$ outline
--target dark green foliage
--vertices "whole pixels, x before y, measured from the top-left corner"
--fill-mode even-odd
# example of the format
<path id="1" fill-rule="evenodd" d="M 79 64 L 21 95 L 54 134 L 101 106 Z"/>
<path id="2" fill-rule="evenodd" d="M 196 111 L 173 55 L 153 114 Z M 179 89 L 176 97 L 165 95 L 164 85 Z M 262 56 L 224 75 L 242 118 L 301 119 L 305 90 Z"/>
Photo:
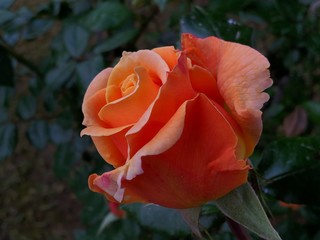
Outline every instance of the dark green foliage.
<path id="1" fill-rule="evenodd" d="M 128 213 L 133 214 L 141 225 L 149 229 L 165 233 L 169 235 L 186 235 L 191 233 L 186 223 L 183 221 L 181 216 L 177 210 L 165 208 L 155 205 L 148 205 L 146 206 L 142 204 L 131 204 L 124 207 L 124 208 Z"/>
<path id="2" fill-rule="evenodd" d="M 17 141 L 17 130 L 15 125 L 10 123 L 6 124 L 4 124 L 0 126 L 0 136 L 1 142 L 0 155 L 0 159 L 3 159 L 11 155 L 13 152 L 15 148 Z"/>
<path id="3" fill-rule="evenodd" d="M 31 123 L 30 126 L 27 131 L 27 135 L 30 142 L 35 148 L 42 149 L 46 146 L 49 140 L 49 128 L 47 122 L 46 122 L 42 120 L 38 120 Z"/>
<path id="4" fill-rule="evenodd" d="M 114 29 L 118 27 L 130 18 L 130 13 L 126 7 L 122 4 L 117 2 L 110 1 L 106 2 L 103 2 L 97 5 L 94 10 L 89 12 L 82 18 L 80 18 L 81 23 L 89 29 L 94 32 L 107 30 Z"/>
<path id="5" fill-rule="evenodd" d="M 81 56 L 84 52 L 86 48 L 89 38 L 89 32 L 85 29 L 82 27 L 78 25 L 72 24 L 68 25 L 68 24 L 64 26 L 63 33 L 63 40 L 66 48 L 69 54 L 73 57 L 77 57 Z"/>
<path id="6" fill-rule="evenodd" d="M 85 90 L 96 74 L 106 67 L 112 67 L 118 60 L 123 50 L 132 51 L 167 45 L 178 45 L 180 33 L 187 32 L 203 37 L 214 35 L 223 39 L 249 45 L 263 53 L 271 63 L 270 72 L 274 82 L 273 87 L 267 90 L 271 98 L 263 108 L 264 130 L 261 140 L 251 159 L 256 170 L 262 198 L 273 214 L 273 222 L 283 239 L 319 239 L 320 219 L 320 187 L 320 138 L 320 8 L 315 0 L 272 1 L 233 0 L 200 1 L 148 0 L 122 1 L 118 0 L 42 1 L 26 6 L 12 0 L 1 0 L 0 8 L 0 165 L 13 170 L 0 179 L 4 187 L 16 182 L 23 188 L 30 180 L 21 177 L 22 172 L 30 173 L 30 178 L 37 176 L 37 185 L 30 188 L 35 190 L 58 182 L 70 190 L 79 202 L 77 224 L 70 226 L 66 223 L 64 231 L 72 234 L 75 240 L 115 239 L 150 240 L 173 240 L 192 239 L 191 234 L 177 212 L 152 205 L 135 204 L 122 207 L 126 212 L 126 217 L 109 223 L 98 236 L 98 228 L 110 211 L 104 197 L 88 190 L 87 178 L 92 173 L 101 174 L 112 169 L 97 153 L 89 137 L 80 137 L 82 117 L 81 106 Z M 28 208 L 31 203 L 20 198 L 14 191 L 1 186 L 1 192 L 8 191 L 3 197 L 4 208 L 16 211 L 15 204 L 21 201 L 27 213 L 9 229 L 0 228 L 0 239 L 65 239 L 63 235 L 54 235 L 55 222 L 50 222 L 50 217 L 36 221 L 31 219 Z M 225 221 L 224 217 L 211 202 L 202 208 L 201 223 L 215 239 L 235 239 Z M 302 204 L 298 210 L 281 207 L 279 201 Z M 290 136 L 285 129 L 292 125 L 294 130 L 297 125 L 304 125 L 303 130 Z M 33 173 L 35 157 L 44 162 L 43 169 Z M 308 117 L 291 116 L 297 107 Z M 48 183 L 41 181 L 50 173 L 54 173 L 55 178 Z M 44 231 L 37 229 L 40 221 L 49 222 Z M 36 235 L 22 226 L 25 220 L 30 228 L 37 228 Z M 56 206 L 51 208 L 49 199 L 47 216 L 55 212 Z M 26 164 L 26 170 L 16 169 L 17 162 Z M 7 216 L 0 211 L 0 222 L 8 222 Z M 67 206 L 71 202 L 61 197 L 61 205 Z M 6 196 L 17 196 L 12 199 Z M 63 221 L 65 216 L 59 216 Z"/>
<path id="7" fill-rule="evenodd" d="M 3 47 L 0 46 L 0 70 L 1 74 L 0 81 L 0 86 L 13 86 L 14 84 L 14 77 L 13 68 L 11 60 L 9 56 Z M 0 14 L 1 16 L 1 12 Z"/>
<path id="8" fill-rule="evenodd" d="M 272 195 L 278 199 L 286 202 L 310 205 L 320 205 L 320 197 L 318 193 L 320 190 L 320 185 L 318 184 L 320 180 L 320 137 L 299 137 L 301 138 L 283 139 L 274 142 L 265 148 L 257 170 L 264 178 L 263 188 L 266 193 Z"/>

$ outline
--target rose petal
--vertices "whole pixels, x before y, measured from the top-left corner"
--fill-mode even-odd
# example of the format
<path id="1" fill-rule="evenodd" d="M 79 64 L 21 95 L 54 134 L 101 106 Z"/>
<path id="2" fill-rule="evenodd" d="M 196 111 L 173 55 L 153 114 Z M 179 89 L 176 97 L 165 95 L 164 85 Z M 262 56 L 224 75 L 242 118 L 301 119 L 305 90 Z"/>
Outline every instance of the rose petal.
<path id="1" fill-rule="evenodd" d="M 264 93 L 264 90 L 272 85 L 268 69 L 269 63 L 265 57 L 255 50 L 249 47 L 239 44 L 224 41 L 214 37 L 209 37 L 205 39 L 200 39 L 185 33 L 182 37 L 182 42 L 183 50 L 187 51 L 187 56 L 191 59 L 193 63 L 206 68 L 216 77 L 219 90 L 233 116 L 242 128 L 247 149 L 247 155 L 251 154 L 260 137 L 262 129 L 261 114 L 260 110 L 265 102 L 269 99 L 268 94 Z"/>
<path id="2" fill-rule="evenodd" d="M 169 68 L 165 61 L 156 53 L 152 51 L 148 50 L 139 50 L 141 51 L 131 53 L 129 52 L 124 52 L 122 57 L 119 62 L 114 68 L 109 78 L 110 78 L 108 85 L 115 85 L 117 86 L 131 74 L 134 73 L 135 67 L 142 67 L 149 70 L 149 74 L 154 82 L 161 85 L 166 81 L 167 72 L 169 71 Z"/>
<path id="3" fill-rule="evenodd" d="M 197 65 L 193 65 L 189 70 L 190 78 L 191 83 L 195 91 L 206 94 L 208 97 L 214 100 L 219 104 L 223 105 L 224 101 L 221 95 L 220 95 L 216 80 L 211 73 L 207 70 Z"/>
<path id="4" fill-rule="evenodd" d="M 131 127 L 133 125 L 126 125 L 124 126 L 123 126 L 115 128 L 106 128 L 99 126 L 91 126 L 86 128 L 81 131 L 81 136 L 85 135 L 94 136 L 111 136 L 123 130 L 123 129 L 127 129 Z"/>
<path id="5" fill-rule="evenodd" d="M 170 69 L 171 71 L 177 63 L 178 61 L 178 56 L 180 53 L 172 46 L 167 46 L 165 47 L 161 47 L 152 49 L 152 51 L 153 51 L 160 55 L 162 59 L 166 62 Z"/>
<path id="6" fill-rule="evenodd" d="M 235 154 L 237 143 L 237 137 L 232 128 L 220 112 L 205 95 L 201 94 L 194 99 L 186 102 L 178 109 L 176 113 L 151 141 L 136 153 L 134 157 L 127 162 L 126 166 L 103 175 L 95 183 L 99 188 L 118 198 L 122 192 L 122 197 L 116 199 L 124 202 L 141 200 L 172 208 L 190 208 L 220 197 L 247 181 L 248 167 L 245 161 L 236 159 Z M 141 163 L 140 172 L 136 171 Z M 130 170 L 132 164 L 135 170 Z"/>
<path id="7" fill-rule="evenodd" d="M 165 151 L 170 148 L 173 144 L 177 142 L 182 132 L 186 106 L 185 102 L 176 112 L 173 117 L 169 120 L 164 128 L 160 130 L 157 134 L 156 140 L 152 141 L 142 148 L 139 153 L 134 156 L 134 158 L 127 161 L 127 164 L 112 171 L 105 173 L 100 176 L 94 175 L 96 180 L 90 182 L 91 188 L 98 192 L 105 192 L 110 195 L 115 199 L 120 202 L 126 203 L 138 201 L 142 201 L 143 197 L 139 197 L 129 189 L 125 190 L 122 186 L 122 180 L 127 179 L 131 180 L 144 172 L 141 166 L 141 156 L 149 153 L 158 154 Z M 161 141 L 157 140 L 161 139 Z"/>
<path id="8" fill-rule="evenodd" d="M 112 68 L 107 68 L 103 70 L 91 81 L 91 82 L 84 96 L 84 98 L 83 102 L 85 103 L 87 99 L 94 95 L 96 92 L 106 87 Z"/>
<path id="9" fill-rule="evenodd" d="M 103 135 L 104 132 L 102 128 L 101 130 L 102 134 L 91 135 L 92 139 L 99 153 L 105 161 L 114 166 L 114 167 L 118 167 L 123 165 L 125 164 L 128 153 L 128 147 L 125 136 L 126 133 L 130 127 L 124 127 L 121 131 L 120 129 L 122 128 L 117 129 L 117 131 L 111 134 L 111 131 L 106 133 L 110 133 L 110 135 Z"/>
<path id="10" fill-rule="evenodd" d="M 100 176 L 96 174 L 89 175 L 88 183 L 90 190 L 100 193 L 104 194 L 109 201 L 126 203 L 141 202 L 142 204 L 145 200 L 133 192 L 129 189 L 124 190 L 124 189 L 120 187 L 123 176 L 127 169 L 128 165 L 123 166 L 115 169 L 115 170 L 105 173 Z"/>
<path id="11" fill-rule="evenodd" d="M 107 192 L 102 189 L 104 188 L 100 188 L 96 183 L 98 178 L 101 182 L 102 178 L 96 174 L 91 174 L 88 179 L 88 185 L 90 190 L 96 192 L 103 194 L 108 200 L 113 202 L 117 202 L 113 196 Z M 103 183 L 104 183 L 104 185 L 111 187 L 109 184 L 108 179 L 105 179 Z M 110 182 L 112 182 L 111 180 Z"/>
<path id="12" fill-rule="evenodd" d="M 135 91 L 129 95 L 121 99 L 112 102 L 106 105 L 100 110 L 99 115 L 100 119 L 109 124 L 113 127 L 120 127 L 124 125 L 135 124 L 145 111 L 146 111 L 148 107 L 156 97 L 159 90 L 159 86 L 154 83 L 150 77 L 146 68 L 140 67 L 136 67 L 135 72 L 138 77 L 138 85 Z"/>
<path id="13" fill-rule="evenodd" d="M 133 156 L 136 152 L 152 139 L 155 135 L 168 121 L 175 113 L 182 103 L 188 99 L 192 99 L 196 94 L 192 88 L 189 78 L 186 56 L 182 54 L 179 59 L 179 61 L 175 68 L 168 75 L 167 82 L 160 88 L 160 92 L 153 104 L 151 104 L 149 108 L 136 124 L 129 130 L 126 137 L 129 145 L 129 156 Z"/>
<path id="14" fill-rule="evenodd" d="M 198 206 L 202 203 L 215 199 L 222 196 L 246 181 L 248 169 L 244 160 L 237 160 L 235 156 L 235 150 L 237 143 L 237 138 L 232 128 L 223 116 L 205 96 L 201 95 L 193 101 L 189 101 L 187 105 L 183 131 L 177 143 L 169 149 L 160 154 L 151 148 L 152 144 L 157 145 L 166 138 L 166 134 L 159 135 L 143 148 L 145 157 L 141 156 L 143 174 L 137 176 L 130 181 L 123 181 L 123 188 L 130 188 L 139 195 L 146 197 L 146 201 L 173 208 L 188 208 Z M 163 133 L 170 132 L 170 129 L 162 131 Z M 180 122 L 180 126 L 184 124 Z"/>
<path id="15" fill-rule="evenodd" d="M 101 108 L 102 107 L 106 104 L 105 95 L 105 88 L 106 88 L 109 77 L 110 74 L 112 70 L 111 68 L 107 68 L 99 73 L 92 81 L 89 86 L 85 94 L 82 106 L 82 110 L 84 115 L 83 125 L 88 126 L 94 125 L 98 125 L 105 126 L 105 123 L 99 119 L 98 114 Z"/>
<path id="16" fill-rule="evenodd" d="M 106 82 L 107 82 L 111 69 L 106 69 L 96 76 L 90 85 L 85 95 L 83 106 L 84 119 L 83 124 L 89 126 L 81 131 L 81 136 L 86 135 L 90 135 L 95 144 L 98 151 L 104 160 L 110 164 L 116 167 L 120 166 L 124 164 L 127 156 L 127 144 L 124 136 L 128 129 L 132 125 L 128 125 L 117 128 L 110 128 L 110 126 L 99 118 L 98 114 L 102 107 L 106 104 L 105 93 Z"/>

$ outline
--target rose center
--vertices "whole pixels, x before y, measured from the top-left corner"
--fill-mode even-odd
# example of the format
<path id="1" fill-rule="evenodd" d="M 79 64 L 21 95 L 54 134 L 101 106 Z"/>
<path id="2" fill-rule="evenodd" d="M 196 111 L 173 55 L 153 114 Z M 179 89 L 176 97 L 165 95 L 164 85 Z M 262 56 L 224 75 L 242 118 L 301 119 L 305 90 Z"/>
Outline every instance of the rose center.
<path id="1" fill-rule="evenodd" d="M 119 86 L 120 86 L 121 92 L 123 97 L 124 97 L 130 94 L 135 90 L 138 80 L 137 75 L 133 73 L 134 74 L 130 74 L 126 79 L 121 82 Z"/>

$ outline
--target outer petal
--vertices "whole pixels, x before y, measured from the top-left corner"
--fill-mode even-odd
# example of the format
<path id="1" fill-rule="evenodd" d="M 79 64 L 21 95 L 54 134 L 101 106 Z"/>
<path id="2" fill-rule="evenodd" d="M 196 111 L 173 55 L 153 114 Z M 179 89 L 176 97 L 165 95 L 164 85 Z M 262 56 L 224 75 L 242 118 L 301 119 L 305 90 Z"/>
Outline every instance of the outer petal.
<path id="1" fill-rule="evenodd" d="M 106 135 L 106 136 L 102 135 L 98 136 L 91 136 L 94 143 L 99 153 L 104 160 L 115 167 L 118 167 L 124 165 L 126 161 L 128 150 L 127 141 L 126 143 L 125 135 L 129 128 L 125 128 L 121 131 L 116 133 L 111 135 L 111 136 Z"/>
<path id="2" fill-rule="evenodd" d="M 86 128 L 81 131 L 81 135 L 87 135 L 91 136 L 94 143 L 99 153 L 104 160 L 115 167 L 121 166 L 124 164 L 127 157 L 128 149 L 127 143 L 125 137 L 126 133 L 131 126 L 130 124 L 129 126 L 125 126 L 117 128 L 106 128 L 99 126 L 91 126 Z"/>
<path id="3" fill-rule="evenodd" d="M 99 73 L 92 81 L 89 86 L 85 94 L 82 106 L 82 110 L 84 115 L 83 125 L 87 126 L 96 125 L 105 126 L 105 123 L 99 119 L 98 114 L 101 108 L 102 107 L 106 104 L 105 95 L 105 90 L 112 68 L 107 68 Z"/>
<path id="4" fill-rule="evenodd" d="M 153 138 L 156 134 L 168 121 L 175 113 L 182 103 L 189 99 L 192 99 L 196 94 L 192 88 L 190 82 L 186 57 L 183 53 L 179 59 L 179 61 L 173 71 L 168 73 L 167 81 L 160 89 L 159 94 L 156 99 L 140 119 L 127 133 L 127 138 L 130 150 L 129 156 L 132 156 Z"/>
<path id="5" fill-rule="evenodd" d="M 98 114 L 101 109 L 106 103 L 105 94 L 105 90 L 111 70 L 111 68 L 108 68 L 99 73 L 93 80 L 90 84 L 85 94 L 83 103 L 82 107 L 84 115 L 84 119 L 83 124 L 88 126 L 81 131 L 81 135 L 90 135 L 92 139 L 95 144 L 98 151 L 103 158 L 110 164 L 116 167 L 124 164 L 127 156 L 127 143 L 124 144 L 125 139 L 124 136 L 130 126 L 125 126 L 118 128 L 109 128 L 109 125 L 107 124 L 98 117 Z M 122 141 L 119 139 L 123 139 Z"/>
<path id="6" fill-rule="evenodd" d="M 251 48 L 240 44 L 228 42 L 212 37 L 201 39 L 195 37 L 189 34 L 185 34 L 182 38 L 182 42 L 183 50 L 187 51 L 187 56 L 191 59 L 194 64 L 205 67 L 216 77 L 219 90 L 233 116 L 241 127 L 243 132 L 247 148 L 247 156 L 252 153 L 253 149 L 257 143 L 262 131 L 261 113 L 260 109 L 269 98 L 268 94 L 261 92 L 272 85 L 268 70 L 269 64 L 268 60 L 258 52 Z"/>
<path id="7" fill-rule="evenodd" d="M 99 189 L 105 191 L 116 199 L 124 202 L 137 201 L 149 202 L 172 208 L 189 208 L 198 206 L 205 202 L 218 198 L 244 183 L 247 179 L 248 167 L 245 161 L 236 159 L 235 150 L 237 143 L 237 137 L 229 123 L 209 99 L 201 94 L 193 100 L 185 102 L 176 113 L 151 141 L 147 144 L 127 163 L 127 167 L 122 167 L 122 174 L 118 174 L 119 169 L 96 178 L 93 185 Z"/>

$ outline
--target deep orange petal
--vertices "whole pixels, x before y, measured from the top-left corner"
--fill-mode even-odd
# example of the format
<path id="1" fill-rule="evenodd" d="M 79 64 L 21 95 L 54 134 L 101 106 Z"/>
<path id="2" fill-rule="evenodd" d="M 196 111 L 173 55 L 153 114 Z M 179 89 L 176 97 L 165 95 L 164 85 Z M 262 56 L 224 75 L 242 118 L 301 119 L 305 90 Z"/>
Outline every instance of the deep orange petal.
<path id="1" fill-rule="evenodd" d="M 223 116 L 205 96 L 201 95 L 193 101 L 189 101 L 186 107 L 185 120 L 178 125 L 184 125 L 183 131 L 176 144 L 164 152 L 158 153 L 151 149 L 146 156 L 141 158 L 142 164 L 143 174 L 137 176 L 130 181 L 124 181 L 122 185 L 126 188 L 130 188 L 140 196 L 144 196 L 146 201 L 173 208 L 189 208 L 198 206 L 206 202 L 220 197 L 237 187 L 246 182 L 248 170 L 245 161 L 236 159 L 235 152 L 237 144 L 237 137 L 229 124 Z M 157 147 L 169 133 L 163 131 L 163 135 L 157 137 L 152 141 Z M 147 144 L 145 148 L 152 148 Z M 177 131 L 175 127 L 171 130 Z"/>
<path id="2" fill-rule="evenodd" d="M 120 131 L 115 133 L 109 136 L 105 136 L 101 134 L 98 136 L 91 136 L 94 143 L 98 152 L 104 160 L 115 167 L 118 167 L 124 165 L 126 161 L 127 157 L 128 148 L 127 143 L 125 137 L 125 133 L 128 131 L 129 127 L 127 127 Z"/>
<path id="3" fill-rule="evenodd" d="M 132 156 L 141 148 L 152 139 L 155 135 L 168 121 L 175 113 L 182 103 L 189 99 L 192 99 L 196 94 L 192 88 L 190 82 L 186 57 L 182 54 L 179 59 L 179 61 L 175 68 L 168 75 L 167 82 L 160 88 L 160 92 L 157 98 L 140 119 L 127 133 L 127 138 L 130 150 L 129 156 Z"/>
<path id="4" fill-rule="evenodd" d="M 124 164 L 127 157 L 128 148 L 125 136 L 126 133 L 131 126 L 132 125 L 126 126 L 116 128 L 106 128 L 98 126 L 91 126 L 86 128 L 81 131 L 81 135 L 87 135 L 91 136 L 94 143 L 99 153 L 104 160 L 115 167 L 121 166 Z"/>
<path id="5" fill-rule="evenodd" d="M 190 208 L 198 206 L 206 202 L 220 197 L 247 181 L 248 167 L 244 160 L 237 160 L 235 154 L 237 143 L 237 136 L 228 122 L 214 105 L 206 96 L 201 94 L 197 97 L 182 104 L 175 114 L 153 139 L 140 150 L 127 162 L 126 167 L 122 167 L 116 171 L 102 175 L 96 185 L 113 196 L 116 200 L 125 202 L 138 201 L 149 202 L 172 208 Z"/>
<path id="6" fill-rule="evenodd" d="M 204 67 L 216 78 L 219 91 L 225 101 L 230 112 L 233 117 L 238 123 L 242 129 L 247 150 L 247 156 L 251 154 L 260 137 L 262 129 L 261 113 L 260 109 L 269 98 L 268 94 L 264 93 L 264 90 L 272 85 L 272 81 L 270 78 L 268 69 L 269 63 L 265 57 L 255 50 L 249 47 L 239 44 L 224 41 L 214 37 L 209 37 L 204 39 L 200 39 L 185 33 L 182 37 L 182 45 L 188 56 L 194 64 Z"/>
<path id="7" fill-rule="evenodd" d="M 221 95 L 220 95 L 216 80 L 210 72 L 202 67 L 201 67 L 197 65 L 194 65 L 190 68 L 189 72 L 190 76 L 190 80 L 193 87 L 197 92 L 206 94 L 207 96 L 216 102 L 220 104 L 224 104 L 224 101 Z"/>

